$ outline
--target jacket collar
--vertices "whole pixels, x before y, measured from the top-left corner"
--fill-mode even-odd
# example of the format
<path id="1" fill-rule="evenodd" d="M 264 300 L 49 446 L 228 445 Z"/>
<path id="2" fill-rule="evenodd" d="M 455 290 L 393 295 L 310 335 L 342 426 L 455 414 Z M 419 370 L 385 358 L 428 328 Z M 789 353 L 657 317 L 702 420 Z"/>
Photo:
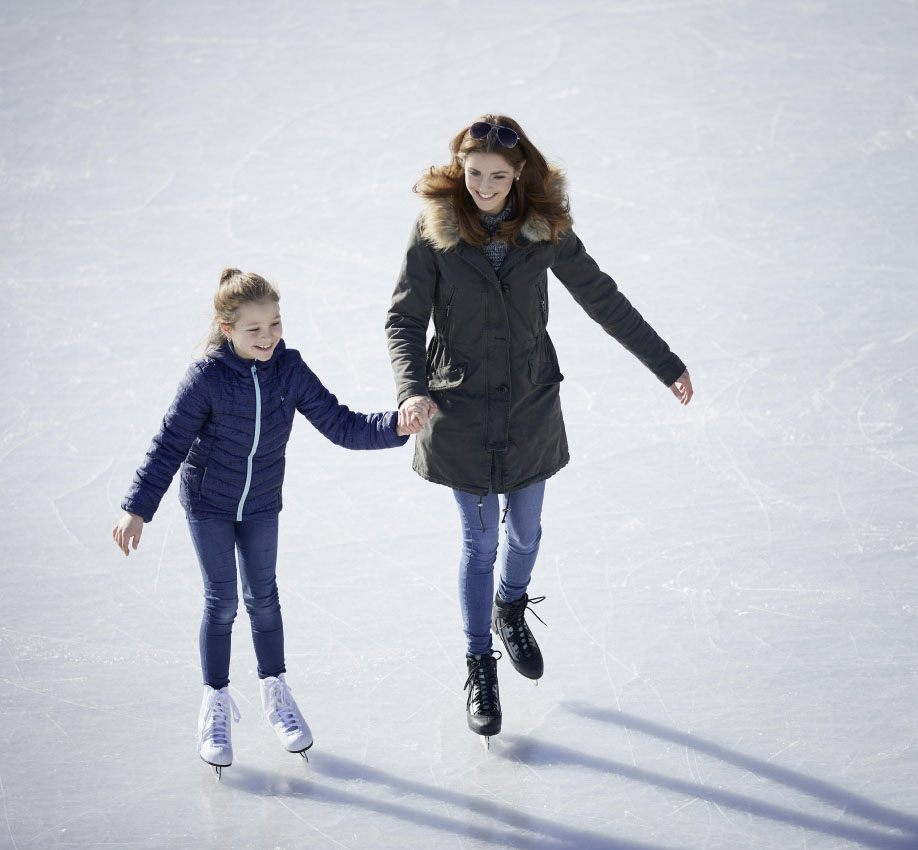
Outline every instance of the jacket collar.
<path id="1" fill-rule="evenodd" d="M 285 350 L 284 339 L 280 339 L 269 361 L 261 362 L 251 359 L 245 359 L 236 354 L 229 342 L 225 342 L 218 348 L 208 353 L 207 358 L 221 363 L 234 371 L 247 376 L 251 374 L 251 367 L 256 364 L 258 373 L 272 370 Z"/>
<path id="2" fill-rule="evenodd" d="M 421 235 L 436 249 L 441 251 L 454 250 L 461 240 L 458 217 L 453 201 L 449 198 L 425 198 L 420 217 Z M 530 242 L 541 242 L 551 240 L 551 230 L 547 221 L 536 213 L 531 211 L 521 229 L 521 235 Z M 555 168 L 549 166 L 549 179 L 554 189 L 561 194 L 566 194 L 566 181 L 564 175 Z"/>

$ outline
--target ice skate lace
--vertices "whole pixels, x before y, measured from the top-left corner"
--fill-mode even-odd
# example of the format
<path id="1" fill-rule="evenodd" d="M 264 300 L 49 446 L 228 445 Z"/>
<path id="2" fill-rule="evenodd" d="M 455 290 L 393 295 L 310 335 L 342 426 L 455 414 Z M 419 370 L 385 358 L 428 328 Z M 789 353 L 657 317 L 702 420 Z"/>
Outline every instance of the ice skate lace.
<path id="1" fill-rule="evenodd" d="M 240 721 L 241 715 L 233 699 L 225 689 L 211 692 L 206 709 L 204 726 L 198 744 L 199 753 L 204 743 L 209 740 L 217 747 L 224 747 L 229 746 L 229 738 L 228 727 L 230 715 L 235 723 Z"/>
<path id="2" fill-rule="evenodd" d="M 510 631 L 505 637 L 509 649 L 528 657 L 533 651 L 532 644 L 534 639 L 528 625 L 523 618 L 527 609 L 544 625 L 547 625 L 533 608 L 529 606 L 543 602 L 546 596 L 530 598 L 524 595 L 522 599 L 505 607 L 499 607 L 501 624 Z"/>
<path id="3" fill-rule="evenodd" d="M 278 678 L 270 687 L 265 715 L 270 722 L 280 722 L 283 726 L 285 733 L 290 734 L 295 734 L 302 731 L 297 714 L 296 705 L 291 695 L 290 689 L 284 680 Z"/>
<path id="4" fill-rule="evenodd" d="M 500 706 L 497 691 L 496 660 L 501 656 L 499 652 L 494 654 L 482 656 L 478 659 L 473 659 L 469 669 L 469 673 L 463 689 L 468 689 L 467 708 L 471 708 L 475 704 L 474 713 L 487 716 L 500 712 Z"/>

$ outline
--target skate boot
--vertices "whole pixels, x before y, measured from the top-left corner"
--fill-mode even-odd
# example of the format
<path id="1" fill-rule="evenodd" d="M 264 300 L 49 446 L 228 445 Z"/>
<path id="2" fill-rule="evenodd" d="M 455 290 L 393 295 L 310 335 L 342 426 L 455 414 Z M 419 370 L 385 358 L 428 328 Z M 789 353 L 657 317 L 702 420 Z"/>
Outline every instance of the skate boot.
<path id="1" fill-rule="evenodd" d="M 198 751 L 202 760 L 214 767 L 217 779 L 221 778 L 222 768 L 232 765 L 233 755 L 231 739 L 231 717 L 234 722 L 240 721 L 240 713 L 226 687 L 216 690 L 206 685 L 199 716 L 198 729 Z"/>
<path id="2" fill-rule="evenodd" d="M 467 658 L 468 677 L 463 687 L 469 691 L 467 702 L 467 720 L 469 728 L 475 733 L 485 737 L 485 746 L 489 736 L 499 734 L 501 727 L 502 717 L 496 668 L 497 655 L 489 654 L 485 655 L 475 655 Z"/>
<path id="3" fill-rule="evenodd" d="M 506 602 L 496 595 L 492 612 L 492 629 L 500 638 L 507 652 L 510 661 L 514 669 L 529 679 L 538 680 L 543 674 L 544 665 L 542 655 L 538 645 L 525 621 L 524 616 L 528 606 L 543 601 L 545 597 L 529 598 L 525 593 L 522 598 L 513 602 Z M 533 610 L 534 616 L 544 623 Z"/>
<path id="4" fill-rule="evenodd" d="M 307 761 L 306 752 L 313 744 L 312 734 L 294 699 L 282 673 L 275 677 L 268 677 L 260 680 L 262 703 L 265 717 L 288 752 L 299 754 Z"/>

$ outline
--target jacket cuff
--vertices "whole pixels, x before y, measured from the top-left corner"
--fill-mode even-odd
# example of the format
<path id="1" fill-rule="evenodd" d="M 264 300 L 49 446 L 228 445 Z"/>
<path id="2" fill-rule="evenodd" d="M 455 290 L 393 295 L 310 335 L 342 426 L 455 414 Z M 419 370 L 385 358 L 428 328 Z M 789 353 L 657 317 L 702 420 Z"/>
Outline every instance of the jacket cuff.
<path id="1" fill-rule="evenodd" d="M 685 365 L 678 356 L 672 353 L 671 359 L 667 361 L 665 368 L 661 369 L 657 374 L 658 379 L 668 387 L 672 385 L 683 373 L 687 369 Z"/>
<path id="2" fill-rule="evenodd" d="M 398 415 L 396 411 L 391 411 L 386 414 L 386 431 L 388 438 L 388 443 L 390 447 L 398 447 L 404 445 L 408 440 L 410 435 L 400 436 L 397 433 Z"/>
<path id="3" fill-rule="evenodd" d="M 425 385 L 414 384 L 403 388 L 399 392 L 397 398 L 397 406 L 400 408 L 404 401 L 415 396 L 430 397 L 429 388 Z"/>
<path id="4" fill-rule="evenodd" d="M 152 522 L 154 512 L 146 510 L 130 500 L 126 500 L 120 505 L 121 509 L 128 513 L 138 516 L 146 523 Z"/>

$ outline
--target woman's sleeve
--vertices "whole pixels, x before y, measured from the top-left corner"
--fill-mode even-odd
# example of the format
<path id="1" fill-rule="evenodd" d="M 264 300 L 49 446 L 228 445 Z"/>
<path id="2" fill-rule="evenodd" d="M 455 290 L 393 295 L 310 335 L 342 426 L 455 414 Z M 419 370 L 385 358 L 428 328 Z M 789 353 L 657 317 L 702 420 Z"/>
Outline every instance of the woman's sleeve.
<path id="1" fill-rule="evenodd" d="M 180 383 L 174 399 L 164 417 L 158 433 L 154 437 L 143 462 L 135 473 L 132 483 L 121 505 L 123 510 L 139 516 L 146 522 L 150 522 L 178 469 L 210 414 L 211 407 L 202 368 L 199 364 L 193 364 Z"/>
<path id="2" fill-rule="evenodd" d="M 561 237 L 551 270 L 588 315 L 646 366 L 668 387 L 685 372 L 685 365 L 630 302 L 610 276 L 601 271 L 576 235 L 571 231 Z"/>
<path id="3" fill-rule="evenodd" d="M 393 294 L 385 325 L 390 358 L 396 385 L 398 407 L 410 396 L 428 396 L 426 366 L 426 335 L 434 301 L 438 272 L 433 250 L 422 238 L 419 220 L 415 225 Z"/>
<path id="4" fill-rule="evenodd" d="M 409 437 L 399 437 L 396 432 L 397 415 L 395 411 L 367 414 L 352 411 L 339 402 L 304 361 L 300 361 L 299 390 L 297 409 L 321 434 L 337 445 L 354 450 L 365 450 L 391 448 L 404 445 Z"/>

